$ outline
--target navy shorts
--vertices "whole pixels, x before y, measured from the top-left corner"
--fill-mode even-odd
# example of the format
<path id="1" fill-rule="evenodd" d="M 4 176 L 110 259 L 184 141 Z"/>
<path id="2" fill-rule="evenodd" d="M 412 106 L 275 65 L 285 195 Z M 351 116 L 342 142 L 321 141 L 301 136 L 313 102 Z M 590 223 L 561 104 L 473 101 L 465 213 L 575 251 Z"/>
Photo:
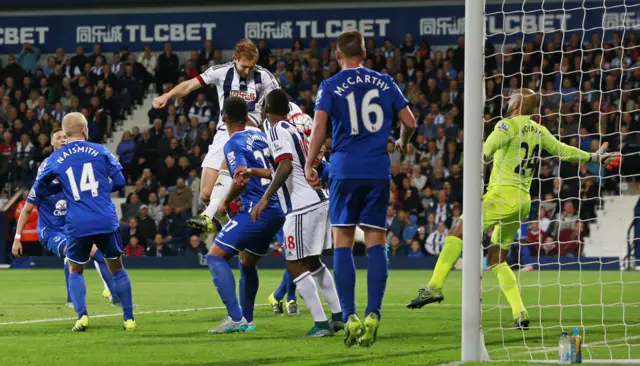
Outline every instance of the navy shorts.
<path id="1" fill-rule="evenodd" d="M 48 251 L 61 258 L 65 258 L 65 247 L 68 245 L 67 240 L 67 235 L 62 232 L 44 230 L 44 229 L 40 232 L 39 239 L 41 243 Z"/>
<path id="2" fill-rule="evenodd" d="M 245 251 L 258 256 L 263 256 L 267 254 L 271 243 L 275 235 L 281 230 L 285 220 L 285 216 L 279 207 L 270 207 L 263 210 L 260 218 L 254 224 L 251 220 L 250 213 L 246 211 L 242 211 L 235 216 L 222 229 L 215 238 L 214 243 L 230 255 L 234 255 L 241 251 Z"/>
<path id="3" fill-rule="evenodd" d="M 352 226 L 359 225 L 386 230 L 386 219 L 387 207 L 389 203 L 390 184 L 388 179 L 347 179 L 343 180 L 335 179 L 330 179 L 330 187 L 329 212 L 332 226 Z"/>
<path id="4" fill-rule="evenodd" d="M 73 262 L 83 264 L 89 261 L 92 248 L 94 243 L 103 254 L 106 259 L 117 259 L 123 254 L 122 245 L 122 241 L 120 233 L 117 229 L 114 233 L 97 234 L 75 238 L 69 236 L 67 239 L 67 251 L 66 255 L 69 260 Z"/>

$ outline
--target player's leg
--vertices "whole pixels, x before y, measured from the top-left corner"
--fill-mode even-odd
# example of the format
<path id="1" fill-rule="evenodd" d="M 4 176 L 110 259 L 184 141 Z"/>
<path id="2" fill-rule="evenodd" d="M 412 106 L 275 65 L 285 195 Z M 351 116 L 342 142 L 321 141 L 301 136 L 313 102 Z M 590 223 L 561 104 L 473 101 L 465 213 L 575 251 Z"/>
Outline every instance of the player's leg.
<path id="1" fill-rule="evenodd" d="M 514 328 L 525 329 L 529 329 L 529 317 L 522 300 L 515 274 L 507 263 L 506 260 L 511 244 L 515 237 L 520 226 L 520 221 L 514 221 L 503 224 L 499 224 L 495 226 L 491 239 L 492 245 L 489 247 L 487 261 L 489 267 L 496 276 L 501 289 L 512 309 L 512 313 L 514 318 Z"/>
<path id="2" fill-rule="evenodd" d="M 368 261 L 367 277 L 368 293 L 368 302 L 366 310 L 365 332 L 358 340 L 361 346 L 368 347 L 375 343 L 381 317 L 381 308 L 388 277 L 388 259 L 386 249 L 386 215 L 390 189 L 388 180 L 368 180 L 364 186 L 367 191 L 360 217 L 360 227 L 364 232 Z"/>
<path id="3" fill-rule="evenodd" d="M 254 320 L 254 316 L 255 300 L 259 286 L 259 279 L 257 267 L 257 263 L 261 257 L 257 255 L 244 251 L 240 253 L 240 273 L 241 275 L 239 284 L 240 292 L 240 304 L 243 316 L 247 323 L 246 331 L 256 331 L 256 326 Z"/>
<path id="4" fill-rule="evenodd" d="M 86 302 L 86 284 L 83 275 L 85 264 L 89 261 L 89 257 L 91 249 L 91 243 L 85 238 L 76 238 L 68 237 L 66 240 L 66 255 L 69 261 L 69 291 L 71 299 L 78 317 L 72 330 L 75 331 L 85 331 L 88 327 L 88 320 Z"/>
<path id="5" fill-rule="evenodd" d="M 97 248 L 95 245 L 94 245 L 90 254 L 95 266 L 98 273 L 104 285 L 103 296 L 109 300 L 112 305 L 119 305 L 120 301 L 116 293 L 114 280 L 103 255 Z"/>
<path id="6" fill-rule="evenodd" d="M 333 331 L 324 311 L 318 292 L 317 286 L 306 264 L 306 260 L 307 254 L 312 255 L 317 255 L 321 252 L 323 243 L 314 243 L 314 240 L 317 235 L 318 228 L 317 223 L 313 222 L 313 211 L 297 215 L 289 215 L 285 222 L 284 227 L 287 268 L 296 285 L 297 290 L 306 306 L 311 314 L 315 324 L 306 335 L 309 337 L 320 337 L 333 335 Z"/>
<path id="7" fill-rule="evenodd" d="M 105 259 L 113 278 L 115 292 L 120 300 L 123 311 L 123 328 L 127 331 L 134 331 L 137 327 L 133 313 L 133 299 L 131 282 L 127 272 L 123 266 L 122 259 L 122 242 L 120 233 L 117 229 L 114 233 L 97 235 L 95 241 L 96 246 L 104 255 Z"/>
<path id="8" fill-rule="evenodd" d="M 66 289 L 67 297 L 66 304 L 64 304 L 68 307 L 73 307 L 73 304 L 70 296 L 69 285 L 69 274 L 70 276 L 69 264 L 68 260 L 65 256 L 64 261 L 64 270 Z"/>
<path id="9" fill-rule="evenodd" d="M 462 218 L 448 233 L 445 239 L 445 243 L 436 263 L 432 276 L 426 287 L 418 290 L 418 295 L 405 306 L 410 309 L 418 309 L 428 304 L 436 302 L 440 303 L 444 298 L 442 291 L 446 278 L 461 255 L 462 249 Z"/>
<path id="10" fill-rule="evenodd" d="M 207 263 L 213 278 L 213 282 L 221 299 L 225 305 L 228 315 L 219 326 L 209 330 L 210 333 L 229 333 L 243 331 L 248 327 L 247 323 L 243 316 L 242 311 L 236 293 L 236 280 L 227 260 L 236 255 L 239 251 L 236 247 L 238 236 L 243 230 L 247 222 L 247 217 L 241 213 L 226 225 L 222 229 L 215 238 L 214 243 L 206 257 Z"/>
<path id="11" fill-rule="evenodd" d="M 332 274 L 324 264 L 321 259 L 322 251 L 332 248 L 332 240 L 330 222 L 328 211 L 328 207 L 318 210 L 318 217 L 313 219 L 318 228 L 317 235 L 313 240 L 318 242 L 318 252 L 305 258 L 306 265 L 323 297 L 328 304 L 332 315 L 332 326 L 335 331 L 344 329 L 343 315 Z M 322 223 L 324 220 L 324 228 Z"/>

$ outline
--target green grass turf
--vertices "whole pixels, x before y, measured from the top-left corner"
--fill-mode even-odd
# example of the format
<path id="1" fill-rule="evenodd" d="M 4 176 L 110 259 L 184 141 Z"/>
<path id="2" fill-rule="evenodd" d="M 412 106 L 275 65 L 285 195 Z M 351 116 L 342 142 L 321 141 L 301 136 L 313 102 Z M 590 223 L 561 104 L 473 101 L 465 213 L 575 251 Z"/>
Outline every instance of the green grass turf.
<path id="1" fill-rule="evenodd" d="M 445 287 L 445 301 L 412 312 L 403 306 L 429 278 L 430 271 L 394 271 L 390 272 L 378 342 L 370 349 L 346 349 L 342 343 L 342 334 L 327 339 L 305 339 L 300 337 L 313 325 L 310 316 L 303 304 L 301 318 L 273 317 L 265 299 L 279 282 L 283 272 L 279 270 L 260 270 L 261 283 L 255 316 L 258 329 L 255 333 L 208 335 L 207 329 L 216 325 L 226 315 L 207 270 L 130 270 L 137 312 L 148 312 L 137 316 L 138 330 L 133 333 L 122 332 L 120 316 L 93 317 L 87 333 L 71 333 L 74 311 L 62 305 L 65 301 L 63 274 L 61 270 L 0 270 L 0 365 L 76 365 L 128 365 L 249 365 L 253 364 L 336 365 L 363 364 L 411 365 L 437 364 L 458 360 L 460 356 L 461 276 L 460 271 L 452 272 Z M 586 326 L 585 343 L 594 345 L 584 350 L 584 359 L 640 358 L 640 285 L 640 273 L 543 271 L 530 273 L 517 273 L 523 286 L 524 300 L 529 309 L 533 328 L 527 332 L 511 330 L 512 323 L 511 312 L 496 286 L 496 279 L 490 272 L 484 273 L 483 322 L 486 343 L 492 359 L 557 359 L 555 350 L 560 334 L 560 327 Z M 87 281 L 87 301 L 90 315 L 118 314 L 118 309 L 110 306 L 101 296 L 102 285 L 95 271 L 91 268 L 84 274 Z M 357 307 L 362 312 L 366 303 L 366 272 L 358 271 Z M 37 323 L 11 324 L 6 323 L 58 318 L 69 319 Z M 213 308 L 217 309 L 179 311 L 179 309 Z"/>

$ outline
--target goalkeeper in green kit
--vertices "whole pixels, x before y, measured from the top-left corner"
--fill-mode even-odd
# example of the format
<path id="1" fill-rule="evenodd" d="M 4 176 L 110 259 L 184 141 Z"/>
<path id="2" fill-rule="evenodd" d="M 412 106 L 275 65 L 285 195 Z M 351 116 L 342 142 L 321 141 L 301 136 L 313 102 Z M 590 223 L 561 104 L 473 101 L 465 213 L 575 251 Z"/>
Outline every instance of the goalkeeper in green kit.
<path id="1" fill-rule="evenodd" d="M 605 152 L 609 144 L 604 143 L 598 151 L 592 154 L 559 142 L 545 127 L 531 120 L 530 116 L 537 104 L 537 97 L 531 89 L 522 89 L 514 92 L 510 99 L 507 112 L 508 118 L 501 120 L 484 143 L 483 148 L 485 160 L 494 155 L 494 161 L 487 192 L 483 197 L 483 228 L 485 232 L 493 227 L 487 261 L 512 309 L 515 329 L 529 329 L 529 317 L 522 300 L 515 275 L 506 262 L 507 253 L 521 224 L 529 215 L 531 204 L 529 191 L 533 175 L 537 170 L 541 148 L 564 161 L 573 162 L 597 162 L 608 168 L 620 165 L 620 155 Z M 440 302 L 444 299 L 442 290 L 446 277 L 462 253 L 462 219 L 449 232 L 430 281 L 426 287 L 419 290 L 419 294 L 406 305 L 411 309 L 420 308 L 429 303 Z M 467 238 L 481 242 L 480 238 Z"/>

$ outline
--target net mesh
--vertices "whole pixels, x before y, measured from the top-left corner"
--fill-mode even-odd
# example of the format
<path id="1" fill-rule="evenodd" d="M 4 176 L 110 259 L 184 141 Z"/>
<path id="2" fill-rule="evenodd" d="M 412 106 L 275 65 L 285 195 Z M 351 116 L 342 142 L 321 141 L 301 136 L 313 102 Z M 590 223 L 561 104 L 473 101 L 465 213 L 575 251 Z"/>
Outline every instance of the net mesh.
<path id="1" fill-rule="evenodd" d="M 484 138 L 507 113 L 508 97 L 518 88 L 530 88 L 538 94 L 538 105 L 532 117 L 563 142 L 593 153 L 604 142 L 609 143 L 609 150 L 622 154 L 623 162 L 620 168 L 609 171 L 600 165 L 562 162 L 556 156 L 540 151 L 540 156 L 527 156 L 526 166 L 533 170 L 530 215 L 519 219 L 520 228 L 510 252 L 509 262 L 516 273 L 523 300 L 531 319 L 531 327 L 529 331 L 514 330 L 512 310 L 492 274 L 485 275 L 483 281 L 483 333 L 487 350 L 492 360 L 557 360 L 560 334 L 577 327 L 584 340 L 583 359 L 588 360 L 604 360 L 628 362 L 640 359 L 640 272 L 620 270 L 635 267 L 627 236 L 634 219 L 640 173 L 640 47 L 636 37 L 640 30 L 640 0 L 559 1 L 530 1 L 512 2 L 505 0 L 486 4 Z M 486 184 L 493 164 L 489 160 L 484 173 Z M 486 249 L 492 245 L 489 231 L 484 239 Z"/>

